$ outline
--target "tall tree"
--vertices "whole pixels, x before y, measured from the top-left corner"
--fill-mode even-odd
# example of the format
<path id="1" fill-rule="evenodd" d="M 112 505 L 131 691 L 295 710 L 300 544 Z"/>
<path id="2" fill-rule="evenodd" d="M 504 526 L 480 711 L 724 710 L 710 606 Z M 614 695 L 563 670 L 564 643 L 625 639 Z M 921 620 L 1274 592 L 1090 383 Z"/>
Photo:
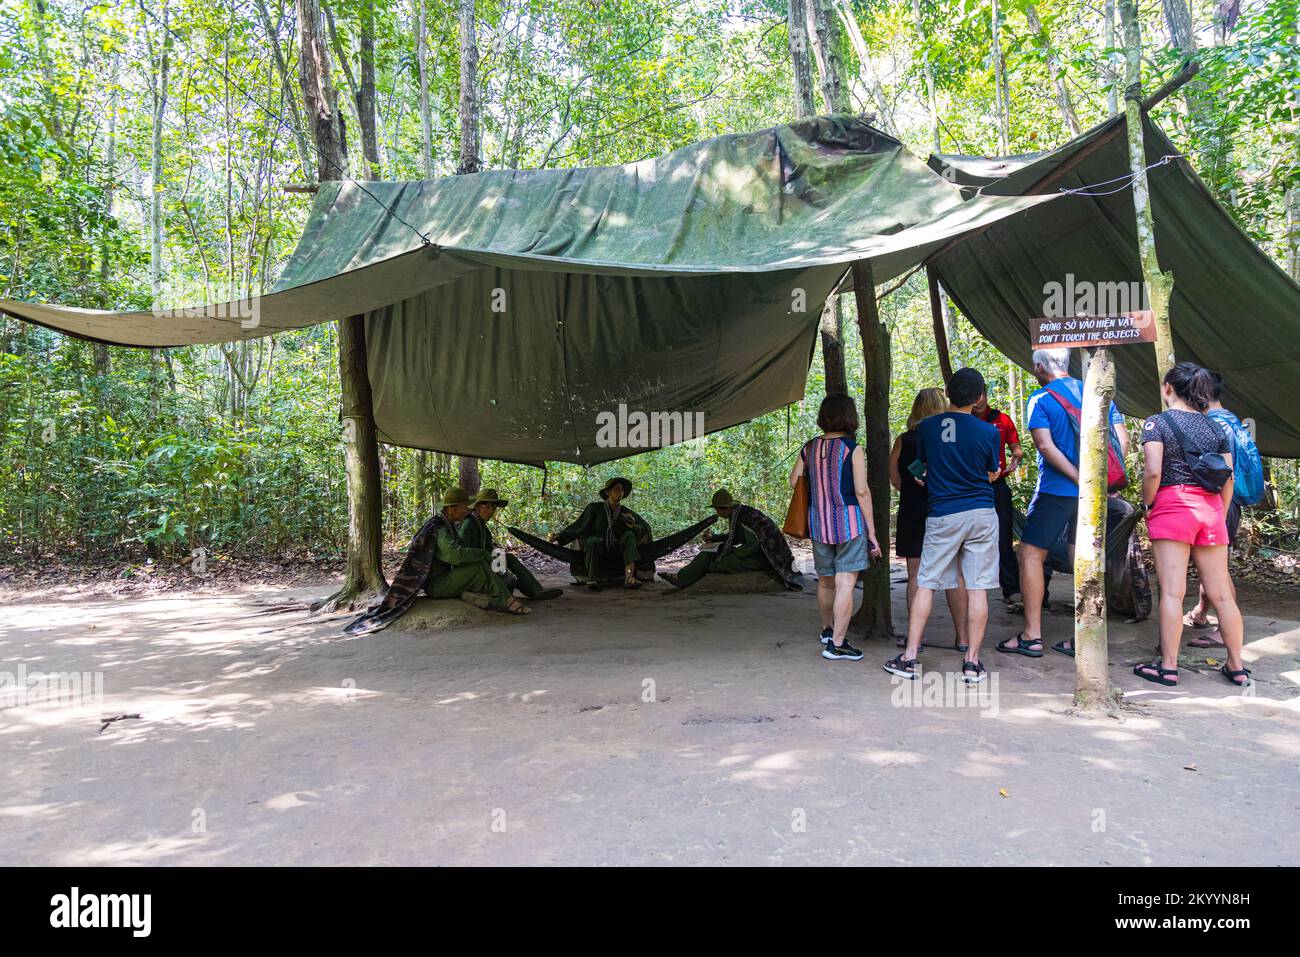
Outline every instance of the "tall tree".
<path id="1" fill-rule="evenodd" d="M 882 553 L 881 559 L 872 561 L 862 577 L 863 593 L 862 604 L 853 619 L 854 626 L 862 628 L 865 638 L 889 639 L 893 637 L 890 589 L 889 535 L 890 496 L 889 473 L 889 406 L 891 375 L 891 342 L 888 328 L 881 322 L 876 299 L 872 266 L 869 259 L 853 262 L 851 270 L 864 363 L 863 434 L 868 482 L 872 497 L 874 526 Z"/>
<path id="2" fill-rule="evenodd" d="M 1119 91 L 1120 81 L 1119 72 L 1116 66 L 1115 0 L 1104 0 L 1103 9 L 1103 42 L 1106 52 L 1106 59 L 1104 73 L 1107 83 L 1107 101 L 1108 115 L 1113 116 L 1119 112 Z"/>
<path id="3" fill-rule="evenodd" d="M 1137 243 L 1156 333 L 1156 363 L 1159 383 L 1176 362 L 1167 308 L 1174 288 L 1172 275 L 1161 270 L 1156 249 L 1155 232 L 1146 166 L 1146 153 L 1144 139 L 1141 73 L 1141 36 L 1135 0 L 1119 0 L 1121 20 L 1123 26 L 1126 63 L 1125 105 L 1130 167 L 1137 226 Z"/>
<path id="4" fill-rule="evenodd" d="M 832 0 L 805 0 L 811 18 L 813 47 L 821 77 L 821 92 L 825 109 L 830 113 L 848 113 L 851 109 L 848 92 L 843 76 L 843 64 L 839 49 L 839 21 L 834 12 Z"/>
<path id="5" fill-rule="evenodd" d="M 416 0 L 417 5 L 416 40 L 416 51 L 419 82 L 419 108 L 422 136 L 422 150 L 421 155 L 423 174 L 426 179 L 433 177 L 431 119 L 427 57 L 427 23 L 426 0 Z"/>
<path id="6" fill-rule="evenodd" d="M 1057 106 L 1072 136 L 1079 136 L 1081 129 L 1061 64 L 1059 56 L 1052 43 L 1050 33 L 1038 13 L 1036 6 L 1032 3 L 1027 6 L 1025 11 L 1030 29 L 1040 46 L 1053 84 Z"/>
<path id="7" fill-rule="evenodd" d="M 1010 143 L 1009 118 L 1010 110 L 1005 61 L 1003 56 L 1001 42 L 1001 16 L 999 0 L 991 0 L 991 52 L 994 71 L 999 142 L 1000 155 L 1010 155 Z"/>
<path id="8" fill-rule="evenodd" d="M 380 179 L 380 160 L 378 146 L 376 108 L 375 33 L 375 0 L 362 0 L 359 36 L 359 85 L 357 93 L 357 109 L 361 131 L 364 161 L 364 178 L 371 180 Z"/>
<path id="9" fill-rule="evenodd" d="M 459 159 L 456 171 L 457 175 L 477 173 L 481 168 L 480 149 L 481 110 L 478 92 L 478 74 L 479 54 L 477 46 L 475 0 L 459 0 L 458 12 L 460 45 L 460 99 L 459 108 L 460 140 Z M 470 456 L 459 456 L 460 485 L 473 495 L 479 490 L 481 482 L 478 460 Z"/>
<path id="10" fill-rule="evenodd" d="M 820 0 L 790 0 L 787 25 L 789 46 L 794 78 L 794 93 L 797 115 L 801 118 L 814 115 L 813 70 L 810 49 L 815 50 L 817 62 L 822 69 L 820 87 L 827 112 L 845 112 L 849 109 L 847 95 L 840 74 L 840 59 L 835 49 L 835 34 Z M 842 306 L 838 292 L 833 292 L 823 304 L 820 322 L 820 332 L 825 378 L 825 393 L 829 395 L 848 391 L 844 359 Z"/>
<path id="11" fill-rule="evenodd" d="M 316 607 L 323 611 L 352 610 L 371 605 L 387 587 L 382 572 L 382 493 L 379 454 L 368 371 L 364 315 L 346 317 L 338 323 L 342 432 L 348 495 L 349 521 L 345 578 L 342 589 Z M 311 125 L 318 158 L 318 177 L 321 182 L 346 178 L 347 164 L 341 120 L 335 108 L 336 98 L 327 44 L 322 33 L 322 16 L 319 0 L 295 0 L 300 41 L 299 73 L 306 115 Z"/>
<path id="12" fill-rule="evenodd" d="M 797 117 L 801 118 L 814 115 L 815 111 L 812 82 L 812 74 L 808 35 L 808 20 L 806 4 L 810 0 L 789 0 L 787 22 L 788 48 L 791 59 L 794 82 L 794 98 Z"/>
<path id="13" fill-rule="evenodd" d="M 921 50 L 922 73 L 925 89 L 927 110 L 931 133 L 932 148 L 935 153 L 941 153 L 940 123 L 934 75 L 930 57 L 928 37 L 925 29 L 920 0 L 912 0 L 912 14 L 917 43 Z M 957 344 L 957 316 L 947 296 L 937 282 L 932 282 L 931 294 L 932 302 L 937 298 L 940 314 L 941 326 L 935 330 L 937 344 L 947 363 L 951 364 L 950 349 Z M 937 342 L 941 332 L 944 340 Z"/>

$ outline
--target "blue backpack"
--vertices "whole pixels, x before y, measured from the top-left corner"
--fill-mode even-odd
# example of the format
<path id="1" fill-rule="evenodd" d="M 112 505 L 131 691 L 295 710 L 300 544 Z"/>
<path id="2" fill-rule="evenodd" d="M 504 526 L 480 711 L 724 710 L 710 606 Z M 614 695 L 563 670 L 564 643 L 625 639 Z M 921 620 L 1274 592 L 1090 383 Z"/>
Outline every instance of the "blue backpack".
<path id="1" fill-rule="evenodd" d="M 1208 412 L 1208 416 L 1216 421 L 1233 442 L 1234 493 L 1233 501 L 1240 506 L 1254 505 L 1264 499 L 1265 486 L 1262 459 L 1252 435 L 1235 415 L 1225 409 L 1216 409 Z"/>

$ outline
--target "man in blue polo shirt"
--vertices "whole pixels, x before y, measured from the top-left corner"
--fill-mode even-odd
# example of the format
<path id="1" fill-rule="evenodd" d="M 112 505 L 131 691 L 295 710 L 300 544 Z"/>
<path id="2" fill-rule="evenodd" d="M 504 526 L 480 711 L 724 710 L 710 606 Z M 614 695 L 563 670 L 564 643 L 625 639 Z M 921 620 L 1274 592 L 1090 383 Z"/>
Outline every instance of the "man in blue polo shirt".
<path id="1" fill-rule="evenodd" d="M 987 590 L 999 587 L 999 528 L 992 482 L 999 477 L 1001 436 L 996 427 L 972 415 L 972 407 L 986 395 L 984 376 L 972 368 L 955 371 L 947 383 L 949 410 L 924 419 L 916 426 L 918 459 L 925 464 L 924 482 L 928 491 L 928 509 L 917 584 L 910 611 L 907 646 L 904 653 L 884 664 L 885 671 L 908 680 L 918 677 L 915 660 L 932 607 L 934 591 L 957 589 L 963 579 L 967 595 L 967 644 L 961 675 L 968 684 L 982 682 L 987 674 L 978 657 L 988 618 Z"/>
<path id="2" fill-rule="evenodd" d="M 1034 374 L 1041 387 L 1028 398 L 1025 419 L 1038 453 L 1038 483 L 1021 536 L 1019 549 L 1020 579 L 1026 622 L 1022 633 L 997 644 L 997 651 L 1041 658 L 1043 651 L 1041 627 L 1044 590 L 1044 560 L 1058 542 L 1067 541 L 1072 556 L 1078 505 L 1079 417 L 1082 406 L 1083 383 L 1068 374 L 1069 348 L 1035 350 L 1033 354 Z M 1127 453 L 1128 437 L 1119 411 L 1112 402 L 1109 413 L 1123 455 Z M 1072 641 L 1066 640 L 1053 645 L 1053 650 L 1074 657 Z"/>

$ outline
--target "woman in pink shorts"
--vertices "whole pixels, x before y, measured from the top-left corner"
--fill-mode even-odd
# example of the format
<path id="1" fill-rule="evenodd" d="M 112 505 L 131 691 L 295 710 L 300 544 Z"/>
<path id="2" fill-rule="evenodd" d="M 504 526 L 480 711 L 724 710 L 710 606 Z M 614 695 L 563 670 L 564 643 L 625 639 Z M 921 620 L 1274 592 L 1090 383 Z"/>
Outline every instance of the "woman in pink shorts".
<path id="1" fill-rule="evenodd" d="M 1227 661 L 1220 670 L 1229 681 L 1242 687 L 1250 683 L 1249 671 L 1242 664 L 1243 623 L 1228 570 L 1228 533 L 1224 515 L 1233 495 L 1231 440 L 1204 413 L 1212 394 L 1212 374 L 1195 363 L 1183 362 L 1171 369 L 1161 385 L 1167 410 L 1146 420 L 1143 429 L 1144 460 L 1143 499 L 1150 509 L 1147 521 L 1160 586 L 1159 617 L 1161 659 L 1134 667 L 1135 675 L 1165 686 L 1178 685 L 1177 664 L 1182 635 L 1188 562 L 1194 558 L 1203 588 L 1219 610 L 1219 620 Z M 1218 453 L 1227 467 L 1223 488 L 1210 492 L 1199 483 L 1188 457 Z"/>

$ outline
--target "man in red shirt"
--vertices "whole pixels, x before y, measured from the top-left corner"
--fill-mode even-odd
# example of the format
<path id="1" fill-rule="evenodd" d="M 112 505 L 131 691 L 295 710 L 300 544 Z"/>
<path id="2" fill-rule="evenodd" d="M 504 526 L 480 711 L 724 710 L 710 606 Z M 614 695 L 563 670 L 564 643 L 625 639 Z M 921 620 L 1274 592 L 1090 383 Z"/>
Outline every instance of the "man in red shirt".
<path id="1" fill-rule="evenodd" d="M 987 397 L 982 397 L 980 401 L 972 410 L 975 416 L 995 426 L 1000 434 L 1000 475 L 993 484 L 996 510 L 999 522 L 1000 585 L 1004 600 L 1009 600 L 1020 591 L 1018 558 L 1012 542 L 1013 506 L 1011 493 L 1005 477 L 1019 468 L 1023 455 L 1017 428 L 1009 415 L 988 405 Z M 1010 464 L 1006 456 L 1009 448 L 1011 456 Z"/>

